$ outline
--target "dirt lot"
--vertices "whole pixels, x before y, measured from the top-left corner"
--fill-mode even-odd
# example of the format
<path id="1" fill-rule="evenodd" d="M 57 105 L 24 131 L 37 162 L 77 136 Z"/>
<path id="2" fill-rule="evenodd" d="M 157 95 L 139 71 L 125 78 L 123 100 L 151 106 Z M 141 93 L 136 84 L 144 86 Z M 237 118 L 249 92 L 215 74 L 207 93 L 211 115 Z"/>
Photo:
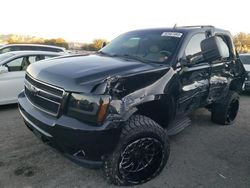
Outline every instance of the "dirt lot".
<path id="1" fill-rule="evenodd" d="M 153 180 L 143 185 L 143 187 L 166 187 L 173 188 L 206 187 L 210 188 L 217 187 L 237 188 L 250 187 L 250 95 L 245 95 L 241 97 L 241 106 L 239 115 L 236 123 L 232 126 L 219 126 L 210 122 L 210 113 L 204 109 L 196 111 L 192 116 L 192 125 L 176 136 L 170 138 L 172 147 L 170 159 L 168 164 L 160 175 Z M 42 143 L 25 127 L 19 114 L 16 105 L 0 107 L 0 188 L 7 187 L 69 187 L 108 187 L 101 170 L 88 170 L 73 163 L 51 148 Z"/>

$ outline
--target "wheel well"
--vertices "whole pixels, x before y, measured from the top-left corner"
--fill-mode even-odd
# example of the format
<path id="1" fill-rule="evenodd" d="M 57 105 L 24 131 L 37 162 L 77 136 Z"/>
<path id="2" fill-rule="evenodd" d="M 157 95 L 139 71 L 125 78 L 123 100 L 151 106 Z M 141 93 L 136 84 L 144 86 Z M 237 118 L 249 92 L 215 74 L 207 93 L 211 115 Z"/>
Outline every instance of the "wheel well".
<path id="1" fill-rule="evenodd" d="M 231 82 L 229 90 L 235 91 L 239 93 L 242 91 L 242 86 L 243 84 L 241 79 L 236 79 Z"/>
<path id="2" fill-rule="evenodd" d="M 142 104 L 136 107 L 138 108 L 137 114 L 143 115 L 148 117 L 150 118 L 159 124 L 161 127 L 166 128 L 169 124 L 169 122 L 173 119 L 175 112 L 175 106 L 173 105 L 174 103 L 169 100 L 156 100 L 158 101 L 153 101 Z"/>

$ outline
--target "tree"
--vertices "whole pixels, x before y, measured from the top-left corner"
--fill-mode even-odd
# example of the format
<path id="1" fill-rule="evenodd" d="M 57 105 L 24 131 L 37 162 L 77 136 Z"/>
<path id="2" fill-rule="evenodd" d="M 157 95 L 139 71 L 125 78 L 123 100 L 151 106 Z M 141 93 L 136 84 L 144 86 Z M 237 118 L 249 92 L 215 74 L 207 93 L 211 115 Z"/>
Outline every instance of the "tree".
<path id="1" fill-rule="evenodd" d="M 104 42 L 107 43 L 107 40 L 103 39 L 94 39 L 93 41 L 93 45 L 95 49 L 100 50 L 102 47 Z"/>
<path id="2" fill-rule="evenodd" d="M 95 39 L 91 42 L 93 43 L 88 44 L 84 44 L 82 47 L 83 50 L 92 51 L 97 51 L 101 49 L 103 45 L 104 41 L 106 43 L 108 43 L 106 39 Z"/>
<path id="3" fill-rule="evenodd" d="M 59 38 L 55 39 L 48 39 L 43 42 L 48 45 L 53 45 L 63 47 L 67 49 L 69 48 L 67 47 L 69 47 L 67 42 L 63 39 L 62 38 Z"/>
<path id="4" fill-rule="evenodd" d="M 242 32 L 240 33 L 235 36 L 234 37 L 234 44 L 236 48 L 236 50 L 240 53 L 245 53 L 250 52 L 250 34 L 244 33 Z"/>
<path id="5" fill-rule="evenodd" d="M 13 34 L 5 36 L 3 35 L 0 35 L 0 42 L 1 40 L 1 36 L 4 38 L 3 42 L 5 43 L 7 42 L 8 44 L 21 43 L 25 43 L 40 44 L 44 44 L 58 46 L 63 47 L 67 49 L 68 49 L 69 46 L 67 42 L 62 38 L 51 39 L 47 39 L 31 36 L 13 35 L 11 35 Z"/>
<path id="6" fill-rule="evenodd" d="M 19 39 L 18 41 L 18 36 L 14 35 L 11 35 L 7 40 L 7 41 L 9 44 L 18 43 Z"/>

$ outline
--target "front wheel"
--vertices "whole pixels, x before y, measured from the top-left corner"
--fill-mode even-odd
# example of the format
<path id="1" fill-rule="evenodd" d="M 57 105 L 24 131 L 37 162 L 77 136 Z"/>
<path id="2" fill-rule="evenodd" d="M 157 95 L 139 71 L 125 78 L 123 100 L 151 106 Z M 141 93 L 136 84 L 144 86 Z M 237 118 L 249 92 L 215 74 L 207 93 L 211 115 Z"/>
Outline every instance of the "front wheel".
<path id="1" fill-rule="evenodd" d="M 155 122 L 149 118 L 144 116 L 139 115 L 135 115 L 130 118 L 125 124 L 121 134 L 120 140 L 114 152 L 105 160 L 104 165 L 104 169 L 107 179 L 112 183 L 118 185 L 135 185 L 144 183 L 155 177 L 160 173 L 167 162 L 170 152 L 170 147 L 168 139 L 165 131 Z"/>
<path id="2" fill-rule="evenodd" d="M 212 113 L 211 117 L 213 122 L 223 125 L 228 125 L 233 124 L 236 118 L 239 108 L 239 95 L 237 92 L 233 91 L 229 91 L 229 92 L 226 98 L 222 101 L 214 104 L 212 108 Z"/>

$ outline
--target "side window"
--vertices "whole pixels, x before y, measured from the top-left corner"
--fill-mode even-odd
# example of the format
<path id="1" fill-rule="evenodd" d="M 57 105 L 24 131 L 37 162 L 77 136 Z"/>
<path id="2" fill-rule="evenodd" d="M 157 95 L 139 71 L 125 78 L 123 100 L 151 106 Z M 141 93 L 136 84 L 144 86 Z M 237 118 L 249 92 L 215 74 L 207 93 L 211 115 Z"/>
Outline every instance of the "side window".
<path id="1" fill-rule="evenodd" d="M 22 51 L 22 47 L 20 46 L 13 46 L 9 48 L 11 48 L 10 52 L 11 51 Z"/>
<path id="2" fill-rule="evenodd" d="M 201 48 L 200 45 L 201 41 L 205 39 L 206 37 L 205 38 L 205 33 L 199 33 L 201 34 L 197 34 L 192 37 L 187 46 L 185 50 L 185 55 L 187 56 L 191 56 L 200 52 L 201 52 Z"/>
<path id="3" fill-rule="evenodd" d="M 38 55 L 35 57 L 35 61 L 38 61 L 46 59 L 45 58 L 45 56 L 43 55 Z"/>
<path id="4" fill-rule="evenodd" d="M 221 36 L 215 36 L 218 38 L 219 42 L 220 49 L 222 50 L 222 58 L 224 59 L 228 59 L 230 56 L 230 51 L 225 39 Z"/>
<path id="5" fill-rule="evenodd" d="M 26 57 L 28 58 L 28 62 L 31 63 L 33 63 L 37 61 L 36 58 L 37 60 L 37 56 L 28 56 L 30 57 Z"/>
<path id="6" fill-rule="evenodd" d="M 22 65 L 24 58 L 25 57 L 20 57 L 22 58 L 18 58 L 11 61 L 6 64 L 6 65 L 8 68 L 10 72 L 17 71 L 22 71 Z"/>
<path id="7" fill-rule="evenodd" d="M 20 50 L 32 50 L 32 47 L 28 46 L 20 46 Z"/>
<path id="8" fill-rule="evenodd" d="M 45 51 L 59 52 L 63 52 L 62 51 L 61 49 L 53 48 L 47 48 L 50 49 Z"/>
<path id="9" fill-rule="evenodd" d="M 8 48 L 4 48 L 1 50 L 1 54 L 2 53 L 10 52 L 11 51 L 10 47 L 6 47 Z"/>
<path id="10" fill-rule="evenodd" d="M 42 51 L 46 51 L 57 52 L 61 52 L 62 50 L 56 48 L 44 47 L 39 47 L 39 50 Z"/>
<path id="11" fill-rule="evenodd" d="M 6 66 L 10 72 L 17 71 L 25 71 L 30 64 L 36 62 L 37 60 L 37 56 L 24 56 L 26 57 L 21 57 L 13 60 L 7 63 Z"/>

